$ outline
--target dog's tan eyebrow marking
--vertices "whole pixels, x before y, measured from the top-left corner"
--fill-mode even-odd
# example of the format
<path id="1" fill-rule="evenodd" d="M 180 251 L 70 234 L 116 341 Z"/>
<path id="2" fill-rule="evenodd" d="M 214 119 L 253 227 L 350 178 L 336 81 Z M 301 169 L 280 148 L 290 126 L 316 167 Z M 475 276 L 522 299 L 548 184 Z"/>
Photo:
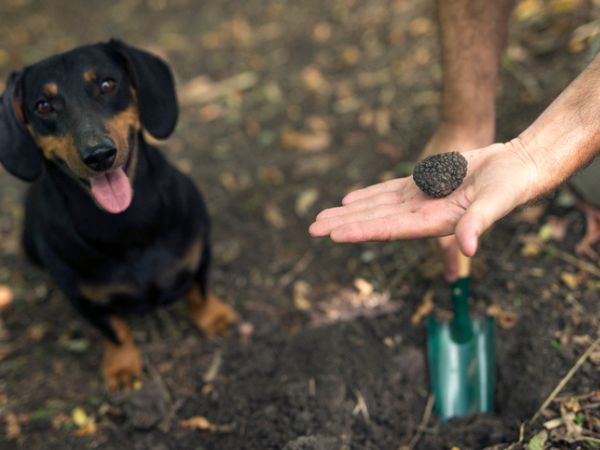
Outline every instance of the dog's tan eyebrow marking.
<path id="1" fill-rule="evenodd" d="M 46 83 L 43 88 L 43 90 L 44 94 L 52 96 L 56 96 L 58 93 L 58 87 L 56 83 L 52 82 L 48 83 Z"/>
<path id="2" fill-rule="evenodd" d="M 83 74 L 83 76 L 84 80 L 90 82 L 95 80 L 97 75 L 96 76 L 96 72 L 93 70 L 86 70 Z"/>

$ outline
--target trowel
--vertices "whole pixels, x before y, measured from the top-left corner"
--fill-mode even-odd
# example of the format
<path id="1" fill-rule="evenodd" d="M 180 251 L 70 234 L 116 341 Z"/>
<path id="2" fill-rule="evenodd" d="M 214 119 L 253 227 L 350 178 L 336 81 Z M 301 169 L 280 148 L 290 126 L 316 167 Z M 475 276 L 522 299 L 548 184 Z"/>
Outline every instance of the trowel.
<path id="1" fill-rule="evenodd" d="M 495 333 L 496 327 L 494 317 L 485 317 L 481 319 L 474 319 L 469 312 L 470 259 L 460 254 L 459 267 L 459 278 L 451 287 L 453 318 L 449 321 L 439 321 L 431 314 L 428 319 L 427 332 L 428 360 L 431 386 L 434 397 L 435 411 L 439 418 L 444 422 L 453 417 L 459 417 L 476 413 L 493 411 L 494 401 L 495 365 Z"/>

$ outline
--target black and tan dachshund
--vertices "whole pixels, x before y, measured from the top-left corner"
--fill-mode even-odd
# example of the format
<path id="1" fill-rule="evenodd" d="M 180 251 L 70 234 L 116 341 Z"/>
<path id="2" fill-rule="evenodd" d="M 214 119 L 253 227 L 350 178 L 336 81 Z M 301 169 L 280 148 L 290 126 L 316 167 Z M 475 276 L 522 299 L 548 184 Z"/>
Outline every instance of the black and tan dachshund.
<path id="1" fill-rule="evenodd" d="M 158 57 L 117 40 L 85 46 L 46 59 L 11 75 L 0 103 L 0 161 L 12 175 L 32 183 L 26 199 L 23 244 L 29 258 L 46 269 L 79 313 L 107 337 L 102 369 L 107 387 L 114 389 L 129 389 L 142 375 L 141 355 L 123 318 L 128 315 L 142 313 L 185 296 L 194 323 L 208 335 L 226 330 L 236 318 L 234 311 L 208 292 L 207 280 L 210 261 L 209 218 L 202 198 L 191 180 L 169 164 L 159 151 L 144 141 L 143 129 L 159 140 L 168 137 L 175 128 L 178 110 L 173 78 L 169 67 Z"/>

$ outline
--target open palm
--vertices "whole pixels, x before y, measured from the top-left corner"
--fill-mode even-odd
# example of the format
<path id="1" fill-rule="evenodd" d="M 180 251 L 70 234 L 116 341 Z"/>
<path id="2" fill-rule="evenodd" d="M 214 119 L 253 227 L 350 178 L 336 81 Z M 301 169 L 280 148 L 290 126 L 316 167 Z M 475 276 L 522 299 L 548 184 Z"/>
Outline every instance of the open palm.
<path id="1" fill-rule="evenodd" d="M 455 234 L 462 252 L 470 257 L 476 252 L 480 236 L 494 222 L 531 197 L 530 187 L 536 174 L 536 167 L 514 140 L 506 144 L 495 144 L 484 148 L 461 153 L 468 160 L 468 172 L 462 185 L 446 198 L 431 198 L 422 193 L 410 177 L 395 179 L 349 193 L 342 201 L 342 206 L 325 210 L 318 215 L 310 228 L 310 234 L 316 237 L 330 236 L 335 242 L 358 242 L 380 240 L 410 239 Z"/>

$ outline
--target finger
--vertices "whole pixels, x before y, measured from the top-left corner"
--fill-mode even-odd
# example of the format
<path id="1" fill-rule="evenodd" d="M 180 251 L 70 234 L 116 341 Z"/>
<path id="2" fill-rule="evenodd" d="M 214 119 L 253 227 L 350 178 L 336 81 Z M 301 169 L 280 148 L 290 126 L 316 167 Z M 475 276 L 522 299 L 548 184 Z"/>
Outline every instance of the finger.
<path id="1" fill-rule="evenodd" d="M 505 197 L 497 195 L 482 195 L 480 198 L 472 203 L 457 224 L 455 233 L 461 250 L 466 256 L 473 256 L 478 249 L 480 238 L 485 231 L 495 222 L 508 213 L 512 208 L 512 200 Z"/>
<path id="2" fill-rule="evenodd" d="M 318 226 L 314 228 L 318 233 L 320 229 L 327 234 L 332 230 L 346 224 L 360 222 L 367 220 L 404 213 L 407 210 L 401 205 L 380 205 L 370 208 L 365 208 L 354 211 L 347 211 L 346 213 L 328 217 L 317 219 L 316 223 Z"/>
<path id="3" fill-rule="evenodd" d="M 413 177 L 408 177 L 404 178 L 395 179 L 369 186 L 368 187 L 353 191 L 346 195 L 342 200 L 342 205 L 347 205 L 354 202 L 380 193 L 392 191 L 400 189 L 408 184 Z"/>
<path id="4" fill-rule="evenodd" d="M 359 242 L 379 240 L 413 239 L 431 236 L 441 236 L 451 234 L 453 230 L 452 212 L 447 209 L 437 207 L 434 211 L 430 208 L 423 208 L 417 211 L 397 214 L 345 224 L 335 228 L 329 233 L 332 240 L 338 242 Z"/>
<path id="5" fill-rule="evenodd" d="M 316 220 L 345 215 L 351 213 L 374 208 L 374 207 L 390 205 L 400 205 L 419 196 L 423 199 L 426 197 L 419 191 L 410 191 L 407 189 L 398 190 L 380 193 L 358 200 L 350 204 L 340 207 L 326 209 L 317 215 Z"/>

